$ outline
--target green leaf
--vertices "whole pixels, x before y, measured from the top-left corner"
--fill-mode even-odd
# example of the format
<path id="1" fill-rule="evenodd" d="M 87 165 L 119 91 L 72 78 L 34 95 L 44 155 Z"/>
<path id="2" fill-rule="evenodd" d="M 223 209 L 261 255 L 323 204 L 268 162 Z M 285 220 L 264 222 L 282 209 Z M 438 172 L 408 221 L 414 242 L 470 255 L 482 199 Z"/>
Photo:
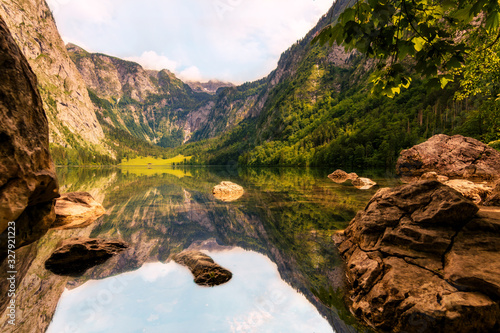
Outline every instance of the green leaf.
<path id="1" fill-rule="evenodd" d="M 496 11 L 494 11 L 490 13 L 486 21 L 486 28 L 490 33 L 497 30 L 499 26 L 500 20 L 500 13 Z"/>
<path id="2" fill-rule="evenodd" d="M 414 48 L 417 52 L 421 50 L 422 50 L 423 46 L 426 44 L 426 40 L 420 37 L 415 37 L 417 38 L 413 38 Z"/>

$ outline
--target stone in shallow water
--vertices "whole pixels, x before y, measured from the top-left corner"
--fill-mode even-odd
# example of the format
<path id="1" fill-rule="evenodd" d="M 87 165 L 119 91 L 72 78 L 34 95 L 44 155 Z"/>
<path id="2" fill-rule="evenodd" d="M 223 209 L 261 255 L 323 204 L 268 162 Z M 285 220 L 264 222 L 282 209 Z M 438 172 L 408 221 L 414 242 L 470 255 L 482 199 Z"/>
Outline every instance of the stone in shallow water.
<path id="1" fill-rule="evenodd" d="M 241 186 L 231 182 L 227 181 L 222 181 L 220 184 L 215 186 L 212 191 L 213 194 L 216 199 L 226 202 L 231 202 L 236 200 L 240 198 L 244 194 L 244 190 Z"/>
<path id="2" fill-rule="evenodd" d="M 57 275 L 74 276 L 80 276 L 84 274 L 87 269 L 103 263 L 116 254 L 126 249 L 129 245 L 121 241 L 109 241 L 102 239 L 78 238 L 73 238 L 64 241 L 53 253 L 49 259 L 45 263 L 45 268 Z"/>
<path id="3" fill-rule="evenodd" d="M 105 213 L 104 207 L 99 203 L 87 192 L 72 192 L 63 194 L 56 201 L 55 209 L 56 215 L 56 219 L 52 227 L 59 229 L 68 229 L 85 227 L 93 223 L 94 221 Z"/>
<path id="4" fill-rule="evenodd" d="M 229 281 L 232 277 L 232 273 L 226 269 L 215 263 L 211 257 L 199 251 L 186 250 L 178 254 L 173 257 L 174 261 L 189 268 L 194 276 L 194 282 L 203 286 L 215 286 L 223 284 Z"/>
<path id="5" fill-rule="evenodd" d="M 339 169 L 328 175 L 328 178 L 337 183 L 342 183 L 348 180 L 353 180 L 359 177 L 358 176 L 356 173 L 348 173 L 342 170 Z"/>
<path id="6" fill-rule="evenodd" d="M 352 182 L 353 186 L 357 188 L 357 189 L 366 190 L 371 188 L 376 185 L 377 185 L 377 183 L 368 178 L 358 177 L 356 179 L 352 180 Z"/>

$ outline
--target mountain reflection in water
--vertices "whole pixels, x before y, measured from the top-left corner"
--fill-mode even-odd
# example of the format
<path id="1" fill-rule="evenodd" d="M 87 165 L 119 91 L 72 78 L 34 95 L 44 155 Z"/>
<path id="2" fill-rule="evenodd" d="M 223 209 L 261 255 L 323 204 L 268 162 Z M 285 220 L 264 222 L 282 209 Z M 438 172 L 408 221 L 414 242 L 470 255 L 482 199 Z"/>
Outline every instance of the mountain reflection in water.
<path id="1" fill-rule="evenodd" d="M 343 306 L 341 289 L 343 276 L 342 265 L 331 238 L 336 231 L 344 229 L 358 210 L 363 208 L 378 187 L 365 191 L 356 189 L 350 183 L 336 184 L 326 177 L 333 170 L 286 168 L 269 169 L 187 168 L 166 169 L 128 168 L 57 168 L 62 192 L 88 191 L 106 208 L 107 213 L 85 229 L 63 230 L 52 230 L 28 251 L 20 251 L 20 259 L 27 263 L 22 273 L 26 277 L 20 282 L 17 294 L 21 318 L 18 328 L 26 327 L 33 331 L 42 332 L 47 328 L 63 291 L 67 290 L 58 307 L 61 312 L 66 299 L 82 285 L 90 286 L 110 277 L 115 277 L 154 265 L 172 266 L 170 256 L 188 248 L 215 251 L 236 247 L 264 255 L 276 265 L 280 278 L 298 292 L 288 297 L 307 299 L 330 325 L 330 331 L 355 332 L 356 323 Z M 82 277 L 74 278 L 56 276 L 45 270 L 43 264 L 62 239 L 78 236 L 125 240 L 131 247 L 103 264 L 88 270 Z M 219 201 L 211 194 L 212 187 L 225 180 L 244 186 L 245 193 L 239 200 L 230 203 Z M 176 278 L 187 280 L 178 281 L 179 285 L 191 288 L 181 298 L 192 303 L 203 300 L 203 293 L 215 292 L 220 286 L 211 290 L 198 289 L 186 268 L 174 270 Z M 249 295 L 259 294 L 252 292 L 246 296 L 235 294 L 235 300 L 240 296 L 241 310 L 249 311 L 257 306 Z M 396 180 L 367 173 L 363 173 L 383 186 L 393 186 Z M 234 315 L 219 310 L 215 323 Z M 195 316 L 214 316 L 201 307 Z M 254 282 L 262 286 L 260 292 L 266 294 L 268 286 L 259 281 Z M 141 321 L 157 318 L 151 310 Z M 9 327 L 0 321 L 0 331 L 9 333 Z M 281 321 L 287 321 L 285 312 L 277 314 Z M 63 315 L 60 320 L 64 321 L 76 318 Z M 296 317 L 304 326 L 309 323 Z M 222 306 L 231 304 L 225 298 Z M 238 311 L 238 307 L 232 306 L 230 310 Z M 112 301 L 121 307 L 120 300 Z M 254 332 L 265 332 L 265 328 L 259 329 Z M 241 264 L 246 265 L 246 259 L 241 259 Z M 59 311 L 54 326 L 61 315 Z M 87 324 L 77 323 L 79 328 Z M 200 291 L 199 300 L 195 290 Z"/>

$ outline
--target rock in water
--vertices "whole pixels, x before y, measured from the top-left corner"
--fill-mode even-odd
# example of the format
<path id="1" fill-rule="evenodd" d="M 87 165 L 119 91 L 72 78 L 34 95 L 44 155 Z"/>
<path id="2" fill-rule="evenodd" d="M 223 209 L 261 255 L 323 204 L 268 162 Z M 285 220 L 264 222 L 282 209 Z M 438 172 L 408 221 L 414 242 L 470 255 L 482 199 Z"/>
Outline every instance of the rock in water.
<path id="1" fill-rule="evenodd" d="M 49 154 L 49 136 L 48 123 L 38 90 L 36 77 L 12 37 L 3 20 L 0 17 L 0 200 L 0 232 L 7 233 L 8 222 L 16 220 L 16 247 L 29 244 L 44 235 L 54 221 L 55 217 L 53 206 L 54 198 L 58 197 L 58 185 L 54 167 Z M 7 237 L 0 237 L 0 256 L 4 256 L 7 249 L 6 241 Z"/>
<path id="2" fill-rule="evenodd" d="M 241 186 L 231 182 L 227 181 L 222 181 L 220 184 L 215 186 L 212 191 L 213 194 L 216 199 L 226 202 L 234 201 L 238 199 L 244 194 L 244 190 Z"/>
<path id="3" fill-rule="evenodd" d="M 103 263 L 116 254 L 126 249 L 128 246 L 125 242 L 119 241 L 108 241 L 101 239 L 79 238 L 73 238 L 64 241 L 53 253 L 49 259 L 45 263 L 45 268 L 57 275 L 74 276 L 74 277 L 83 275 L 87 269 Z"/>
<path id="4" fill-rule="evenodd" d="M 396 165 L 396 170 L 399 175 L 410 177 L 417 177 L 427 172 L 438 172 L 439 174 L 453 178 L 463 178 L 470 179 L 487 180 L 499 178 L 500 174 L 500 153 L 492 148 L 475 139 L 457 135 L 451 137 L 443 134 L 439 134 L 432 137 L 423 143 L 402 151 Z"/>
<path id="5" fill-rule="evenodd" d="M 105 213 L 104 207 L 99 203 L 87 192 L 73 192 L 62 194 L 56 201 L 55 209 L 56 215 L 56 219 L 51 228 L 65 229 L 80 228 L 88 226 Z"/>
<path id="6" fill-rule="evenodd" d="M 371 188 L 376 185 L 377 185 L 377 183 L 368 178 L 358 177 L 353 180 L 352 181 L 353 186 L 354 186 L 359 189 L 364 190 L 370 189 Z"/>
<path id="7" fill-rule="evenodd" d="M 348 180 L 354 180 L 359 177 L 358 176 L 356 173 L 348 173 L 342 170 L 338 169 L 329 175 L 328 176 L 331 180 L 337 183 L 342 183 Z"/>
<path id="8" fill-rule="evenodd" d="M 215 263 L 211 257 L 199 251 L 186 250 L 172 257 L 174 261 L 189 268 L 194 276 L 194 282 L 203 286 L 215 286 L 226 283 L 233 277 L 231 272 Z"/>
<path id="9" fill-rule="evenodd" d="M 381 331 L 402 332 L 434 332 L 438 333 L 487 332 L 498 331 L 500 323 L 500 231 L 500 209 L 497 215 L 482 211 L 476 216 L 478 209 L 472 202 L 453 189 L 436 181 L 427 181 L 395 188 L 379 190 L 370 201 L 364 211 L 359 212 L 342 235 L 335 238 L 341 253 L 346 261 L 350 306 L 354 314 L 371 326 Z"/>

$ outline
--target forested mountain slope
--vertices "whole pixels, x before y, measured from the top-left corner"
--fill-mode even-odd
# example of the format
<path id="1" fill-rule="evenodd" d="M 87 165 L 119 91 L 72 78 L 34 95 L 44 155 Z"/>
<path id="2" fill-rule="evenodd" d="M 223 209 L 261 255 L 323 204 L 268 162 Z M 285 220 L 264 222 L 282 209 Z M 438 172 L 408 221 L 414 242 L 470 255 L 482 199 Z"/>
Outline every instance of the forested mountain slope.
<path id="1" fill-rule="evenodd" d="M 220 138 L 191 144 L 181 148 L 184 153 L 196 155 L 192 163 L 260 165 L 328 165 L 347 168 L 392 167 L 400 150 L 411 146 L 437 133 L 460 133 L 488 142 L 499 139 L 494 123 L 498 123 L 489 111 L 484 109 L 485 102 L 478 98 L 458 102 L 454 98 L 460 82 L 450 83 L 446 89 L 435 88 L 427 89 L 417 77 L 410 88 L 394 98 L 372 95 L 370 91 L 371 74 L 375 65 L 373 61 L 365 58 L 355 52 L 347 53 L 338 46 L 311 44 L 313 37 L 342 11 L 348 1 L 340 1 L 305 38 L 294 45 L 282 55 L 278 67 L 265 81 L 263 89 L 251 113 L 252 117 L 245 120 L 234 130 L 225 132 Z"/>

